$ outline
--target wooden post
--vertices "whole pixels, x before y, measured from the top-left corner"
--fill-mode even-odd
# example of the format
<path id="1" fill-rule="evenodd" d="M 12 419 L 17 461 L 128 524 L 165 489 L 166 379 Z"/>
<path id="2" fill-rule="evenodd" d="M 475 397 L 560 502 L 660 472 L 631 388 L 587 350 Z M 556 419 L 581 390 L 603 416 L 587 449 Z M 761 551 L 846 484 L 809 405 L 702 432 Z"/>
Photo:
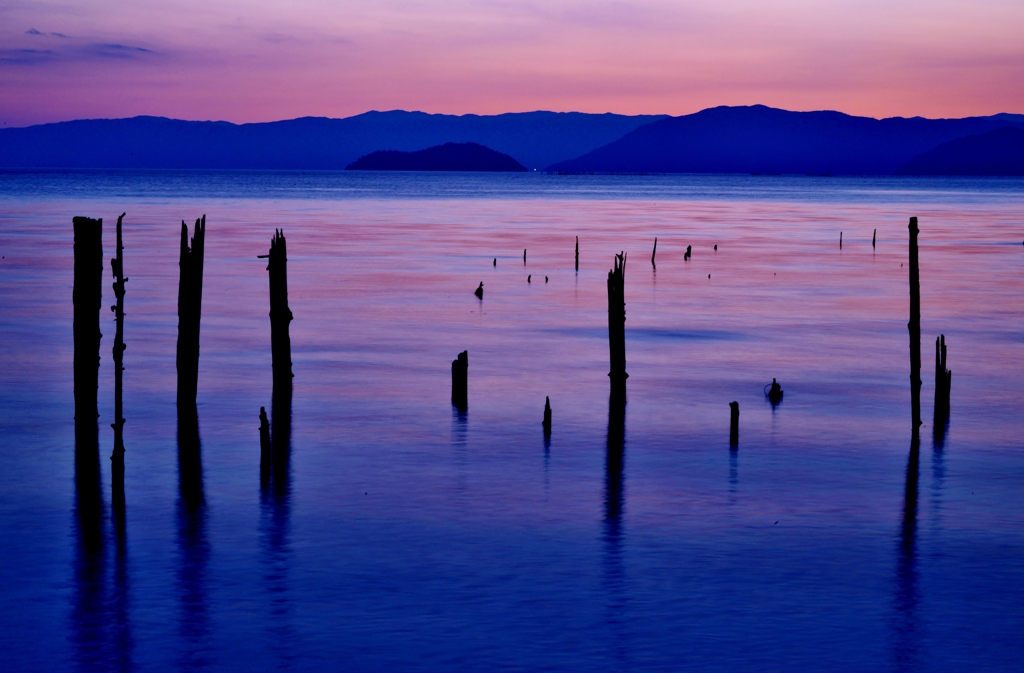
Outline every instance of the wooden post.
<path id="1" fill-rule="evenodd" d="M 840 234 L 840 238 L 839 245 L 840 249 L 842 249 L 842 230 Z"/>
<path id="2" fill-rule="evenodd" d="M 550 437 L 552 424 L 552 414 L 550 404 L 550 399 L 546 395 L 543 423 L 542 422 L 545 437 Z"/>
<path id="3" fill-rule="evenodd" d="M 125 284 L 128 280 L 123 273 L 122 223 L 125 213 L 118 217 L 116 228 L 116 247 L 115 258 L 111 260 L 113 280 L 113 288 L 116 299 L 116 305 L 111 307 L 115 312 L 116 331 L 113 348 L 114 372 L 114 393 L 115 397 L 114 410 L 114 421 L 111 425 L 114 431 L 114 447 L 110 458 L 112 462 L 111 473 L 115 503 L 119 494 L 123 499 L 124 457 L 123 428 L 125 421 L 123 417 L 123 355 L 126 347 L 124 343 L 124 306 Z"/>
<path id="4" fill-rule="evenodd" d="M 922 383 L 920 378 L 921 362 L 920 333 L 920 285 L 918 255 L 918 222 L 917 217 L 911 217 L 908 225 L 909 233 L 909 251 L 910 319 L 908 325 L 910 336 L 910 359 L 911 369 L 910 373 L 912 416 L 912 427 L 916 431 L 921 424 L 920 405 L 920 392 Z"/>
<path id="5" fill-rule="evenodd" d="M 949 416 L 949 401 L 951 386 L 951 372 L 947 368 L 947 352 L 944 335 L 936 338 L 934 418 L 936 427 Z"/>
<path id="6" fill-rule="evenodd" d="M 452 361 L 451 369 L 452 373 L 452 381 L 451 398 L 452 404 L 456 406 L 459 411 L 466 411 L 468 404 L 468 350 L 459 353 L 457 359 Z"/>
<path id="7" fill-rule="evenodd" d="M 735 449 L 738 445 L 738 434 L 739 412 L 739 406 L 737 401 L 734 401 L 729 404 L 731 412 L 730 429 L 730 446 Z"/>
<path id="8" fill-rule="evenodd" d="M 656 267 L 655 261 L 656 251 L 657 241 L 657 237 L 655 237 L 651 260 L 653 268 L 654 267 Z"/>
<path id="9" fill-rule="evenodd" d="M 576 237 L 575 252 L 575 271 L 578 272 L 579 249 L 578 246 L 578 236 Z"/>
<path id="10" fill-rule="evenodd" d="M 527 251 L 525 248 L 523 257 L 524 261 L 524 267 L 526 264 Z"/>
<path id="11" fill-rule="evenodd" d="M 876 243 L 876 241 L 877 229 L 873 229 L 872 246 L 874 250 Z"/>
<path id="12" fill-rule="evenodd" d="M 260 420 L 260 426 L 259 426 L 261 455 L 260 462 L 261 485 L 266 486 L 271 473 L 272 455 L 270 429 L 268 418 L 264 407 L 261 407 L 259 416 Z"/>
<path id="13" fill-rule="evenodd" d="M 625 313 L 624 290 L 624 269 L 626 261 L 626 253 L 621 253 L 615 256 L 613 270 L 609 271 L 607 280 L 608 300 L 608 313 L 610 360 L 610 370 L 609 374 L 613 394 L 624 394 L 627 377 L 624 333 Z"/>
<path id="14" fill-rule="evenodd" d="M 293 377 L 290 347 L 289 325 L 293 318 L 288 303 L 286 241 L 282 230 L 276 230 L 269 249 L 267 270 L 269 270 L 271 338 L 273 381 L 274 393 L 279 396 L 286 394 L 290 398 Z"/>
<path id="15" fill-rule="evenodd" d="M 692 252 L 692 246 L 688 245 L 685 253 L 684 254 L 684 261 L 686 261 L 690 259 Z"/>
<path id="16" fill-rule="evenodd" d="M 102 337 L 99 315 L 102 299 L 103 252 L 102 247 L 102 219 L 93 219 L 85 217 L 73 217 L 74 239 L 73 333 L 74 347 L 74 387 L 76 432 L 79 428 L 86 432 L 90 429 L 95 433 L 98 415 L 97 396 L 100 341 Z"/>
<path id="17" fill-rule="evenodd" d="M 177 401 L 179 410 L 194 413 L 197 394 L 201 310 L 205 241 L 205 215 L 195 222 L 190 249 L 187 225 L 182 220 L 180 245 L 178 311 L 179 320 L 176 361 L 177 373 Z"/>

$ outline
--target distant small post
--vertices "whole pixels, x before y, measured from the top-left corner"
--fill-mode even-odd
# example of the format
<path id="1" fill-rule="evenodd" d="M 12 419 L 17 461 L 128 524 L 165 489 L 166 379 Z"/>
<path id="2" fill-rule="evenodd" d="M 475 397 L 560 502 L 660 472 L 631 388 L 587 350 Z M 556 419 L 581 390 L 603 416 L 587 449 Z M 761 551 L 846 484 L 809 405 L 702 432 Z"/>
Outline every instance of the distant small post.
<path id="1" fill-rule="evenodd" d="M 739 412 L 739 408 L 738 401 L 729 402 L 731 412 L 730 429 L 730 446 L 735 449 L 738 445 L 738 434 Z"/>
<path id="2" fill-rule="evenodd" d="M 873 229 L 872 246 L 874 250 L 876 243 L 876 241 L 877 229 Z"/>
<path id="3" fill-rule="evenodd" d="M 842 248 L 842 237 L 843 233 L 841 230 L 840 235 L 839 246 L 841 250 Z"/>
<path id="4" fill-rule="evenodd" d="M 625 384 L 627 379 L 624 331 L 625 315 L 624 288 L 624 269 L 626 261 L 626 256 L 624 252 L 614 256 L 614 269 L 609 271 L 607 280 L 608 300 L 608 314 L 610 357 L 610 370 L 609 375 L 613 394 L 625 394 Z"/>
<path id="5" fill-rule="evenodd" d="M 176 361 L 177 373 L 177 399 L 179 411 L 194 412 L 197 393 L 202 291 L 205 243 L 205 214 L 195 224 L 190 249 L 187 225 L 182 221 L 180 242 L 178 312 L 179 317 Z"/>
<path id="6" fill-rule="evenodd" d="M 921 363 L 920 330 L 920 285 L 918 255 L 918 217 L 911 217 L 908 225 L 909 233 L 909 257 L 910 313 L 908 327 L 910 335 L 910 361 L 911 369 L 910 374 L 912 413 L 912 426 L 915 431 L 921 426 L 920 404 L 920 394 L 922 382 L 920 377 Z"/>
<path id="7" fill-rule="evenodd" d="M 552 424 L 552 413 L 550 405 L 550 400 L 548 396 L 546 396 L 544 414 L 542 423 L 545 437 L 550 437 Z"/>
<path id="8" fill-rule="evenodd" d="M 272 461 L 272 455 L 270 429 L 269 421 L 264 407 L 261 407 L 259 416 L 260 422 L 259 428 L 261 453 L 260 462 L 261 483 L 265 485 L 269 478 L 271 473 Z"/>
<path id="9" fill-rule="evenodd" d="M 655 237 L 651 260 L 653 268 L 654 267 L 656 267 L 655 261 L 657 242 L 657 237 Z"/>
<path id="10" fill-rule="evenodd" d="M 524 250 L 523 258 L 524 262 L 524 266 L 526 265 L 527 257 L 527 251 L 525 248 Z"/>
<path id="11" fill-rule="evenodd" d="M 575 252 L 575 271 L 578 272 L 579 260 L 579 255 L 578 236 L 576 237 Z"/>
<path id="12" fill-rule="evenodd" d="M 948 418 L 950 410 L 951 372 L 947 368 L 947 350 L 944 335 L 936 338 L 935 381 L 935 393 L 934 408 L 935 424 L 937 425 Z"/>
<path id="13" fill-rule="evenodd" d="M 468 350 L 459 353 L 457 359 L 452 361 L 451 369 L 452 375 L 451 402 L 457 407 L 459 411 L 465 411 L 468 407 Z"/>

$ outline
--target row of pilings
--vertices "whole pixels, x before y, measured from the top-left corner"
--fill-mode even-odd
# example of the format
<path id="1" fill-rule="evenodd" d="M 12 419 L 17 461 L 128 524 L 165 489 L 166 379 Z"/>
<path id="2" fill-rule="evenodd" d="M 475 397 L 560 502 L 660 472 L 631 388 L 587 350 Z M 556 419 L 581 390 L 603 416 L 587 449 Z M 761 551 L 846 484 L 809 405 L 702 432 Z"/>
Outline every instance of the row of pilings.
<path id="1" fill-rule="evenodd" d="M 76 438 L 83 447 L 95 445 L 100 340 L 99 309 L 102 302 L 102 220 L 76 216 L 74 223 L 74 367 Z M 276 230 L 267 255 L 259 255 L 268 261 L 273 381 L 272 402 L 273 425 L 268 422 L 264 408 L 260 408 L 261 480 L 265 487 L 274 478 L 277 467 L 287 469 L 289 445 L 292 386 L 292 370 L 289 326 L 293 316 L 288 305 L 286 241 L 282 230 Z M 196 221 L 190 246 L 187 225 L 182 221 L 179 266 L 177 365 L 177 395 L 180 435 L 198 436 L 196 408 L 205 239 L 205 215 Z M 117 220 L 116 253 L 111 262 L 116 302 L 114 306 L 116 330 L 113 351 L 115 383 L 114 449 L 111 456 L 114 500 L 123 500 L 124 455 L 122 398 L 123 394 L 124 313 L 125 283 L 122 234 L 123 213 Z M 626 253 L 616 254 L 607 278 L 610 372 L 610 395 L 613 407 L 624 407 L 626 395 L 625 312 L 624 292 Z M 915 434 L 922 423 L 920 409 L 921 376 L 920 317 L 920 282 L 917 217 L 909 219 L 910 342 L 912 427 Z M 948 419 L 951 373 L 946 367 L 945 335 L 936 339 L 935 412 L 936 434 Z M 464 350 L 452 364 L 452 403 L 464 414 L 468 405 L 468 352 Z M 730 403 L 730 447 L 738 446 L 738 402 Z M 546 439 L 551 437 L 551 402 L 546 399 L 543 426 Z M 185 442 L 196 447 L 196 459 L 184 459 L 182 466 L 198 464 L 198 442 Z M 83 465 L 94 462 L 85 458 Z"/>
<path id="2" fill-rule="evenodd" d="M 100 470 L 98 456 L 98 403 L 97 398 L 101 340 L 100 321 L 103 271 L 102 220 L 75 216 L 74 221 L 74 281 L 73 290 L 74 388 L 76 444 L 76 483 L 97 484 Z M 182 222 L 179 254 L 178 331 L 176 350 L 179 469 L 183 502 L 202 503 L 201 454 L 196 403 L 198 383 L 206 222 L 204 216 L 196 220 L 190 240 L 187 223 Z M 286 241 L 282 230 L 276 230 L 268 254 L 258 256 L 268 258 L 273 384 L 272 398 L 273 428 L 261 408 L 262 425 L 267 425 L 267 440 L 261 454 L 261 480 L 264 486 L 276 480 L 278 486 L 286 489 L 289 447 L 292 385 L 289 325 L 293 317 L 288 304 Z M 125 270 L 122 228 L 124 213 L 117 220 L 115 256 L 111 260 L 115 304 L 110 307 L 115 316 L 115 336 L 112 351 L 114 366 L 114 446 L 111 455 L 112 499 L 115 513 L 123 516 L 125 455 L 123 397 L 125 306 Z M 87 497 L 85 501 L 99 503 L 95 498 Z"/>

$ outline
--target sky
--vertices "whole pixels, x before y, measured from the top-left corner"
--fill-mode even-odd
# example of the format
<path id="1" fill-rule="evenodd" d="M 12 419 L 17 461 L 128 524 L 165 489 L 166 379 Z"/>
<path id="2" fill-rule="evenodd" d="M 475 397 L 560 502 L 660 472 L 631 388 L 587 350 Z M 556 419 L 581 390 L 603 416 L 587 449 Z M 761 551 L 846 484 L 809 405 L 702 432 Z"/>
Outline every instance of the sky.
<path id="1" fill-rule="evenodd" d="M 1024 0 L 651 0 L 582 2 L 573 0 L 161 0 L 0 0 L 0 128 L 81 118 L 150 116 L 249 122 L 313 116 L 345 117 L 371 110 L 401 109 L 454 114 L 485 114 L 537 110 L 665 114 L 680 115 L 719 105 L 762 104 L 794 110 L 834 109 L 857 115 L 950 117 L 1024 111 Z"/>

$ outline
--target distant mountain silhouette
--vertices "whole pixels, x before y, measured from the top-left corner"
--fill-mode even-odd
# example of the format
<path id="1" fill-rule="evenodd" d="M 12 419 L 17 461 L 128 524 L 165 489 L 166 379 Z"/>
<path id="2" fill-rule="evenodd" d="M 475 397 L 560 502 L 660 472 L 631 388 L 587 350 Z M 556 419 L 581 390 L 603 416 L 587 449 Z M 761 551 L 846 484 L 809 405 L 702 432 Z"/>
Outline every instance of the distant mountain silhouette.
<path id="1" fill-rule="evenodd" d="M 538 112 L 458 116 L 399 111 L 373 112 L 342 119 L 308 117 L 284 121 L 236 125 L 229 122 L 185 121 L 156 117 L 84 120 L 0 130 L 0 167 L 32 168 L 342 169 L 359 157 L 380 149 L 412 151 L 448 142 L 475 142 L 511 156 L 528 168 L 541 168 L 579 155 L 617 139 L 637 127 L 665 116 Z"/>
<path id="2" fill-rule="evenodd" d="M 1004 127 L 995 130 L 946 142 L 931 150 L 915 157 L 898 169 L 896 174 L 907 175 L 974 175 L 997 176 L 1024 176 L 1024 129 L 1013 127 Z"/>
<path id="3" fill-rule="evenodd" d="M 880 120 L 829 111 L 811 112 L 793 112 L 757 105 L 746 107 L 717 107 L 689 115 L 655 121 L 628 133 L 624 137 L 575 159 L 550 165 L 547 170 L 577 172 L 780 173 L 789 174 L 852 174 L 871 175 L 892 174 L 914 157 L 950 140 L 986 132 L 1008 124 L 1024 127 L 1021 115 L 1002 115 L 961 119 L 888 118 Z"/>
<path id="4" fill-rule="evenodd" d="M 449 143 L 413 152 L 404 152 L 392 150 L 377 151 L 362 157 L 347 166 L 346 170 L 437 171 L 479 171 L 502 172 L 524 172 L 528 170 L 509 155 L 497 152 L 477 143 Z"/>

